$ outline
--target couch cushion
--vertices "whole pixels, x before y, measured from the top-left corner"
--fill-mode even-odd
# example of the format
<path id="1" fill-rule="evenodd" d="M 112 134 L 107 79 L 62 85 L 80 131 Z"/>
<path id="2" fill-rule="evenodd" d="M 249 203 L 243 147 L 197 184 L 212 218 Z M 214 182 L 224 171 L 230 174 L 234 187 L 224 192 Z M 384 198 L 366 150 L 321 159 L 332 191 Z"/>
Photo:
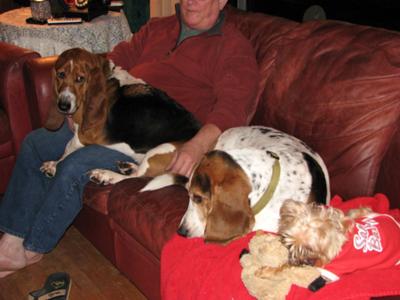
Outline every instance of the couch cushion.
<path id="1" fill-rule="evenodd" d="M 393 32 L 332 21 L 321 22 L 313 21 L 296 27 L 279 41 L 279 53 L 274 62 L 274 69 L 266 84 L 262 99 L 253 122 L 275 127 L 297 136 L 307 142 L 323 156 L 330 172 L 333 193 L 347 198 L 360 195 L 372 195 L 381 160 L 398 125 L 400 109 L 400 34 Z"/>
<path id="2" fill-rule="evenodd" d="M 162 248 L 165 243 L 176 231 L 188 204 L 188 199 L 187 192 L 183 187 L 173 186 L 150 192 L 137 193 L 138 190 L 143 187 L 148 180 L 143 178 L 125 180 L 117 184 L 110 195 L 109 208 L 109 214 L 113 221 L 125 230 L 130 235 L 158 258 L 160 258 Z"/>

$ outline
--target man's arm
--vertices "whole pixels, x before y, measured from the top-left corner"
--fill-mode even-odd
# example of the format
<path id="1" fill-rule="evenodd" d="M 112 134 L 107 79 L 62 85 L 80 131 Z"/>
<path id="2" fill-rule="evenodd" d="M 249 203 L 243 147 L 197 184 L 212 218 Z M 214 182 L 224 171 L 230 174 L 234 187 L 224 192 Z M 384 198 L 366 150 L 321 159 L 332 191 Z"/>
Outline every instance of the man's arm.
<path id="1" fill-rule="evenodd" d="M 149 32 L 150 22 L 142 27 L 138 32 L 134 33 L 129 41 L 123 41 L 119 43 L 107 54 L 107 58 L 113 61 L 114 64 L 121 67 L 123 69 L 128 71 L 137 64 L 137 61 L 140 57 L 147 39 Z"/>
<path id="2" fill-rule="evenodd" d="M 225 49 L 223 54 L 219 57 L 215 64 L 215 67 L 212 73 L 214 85 L 214 90 L 217 97 L 217 101 L 213 107 L 213 109 L 207 117 L 206 123 L 210 123 L 215 124 L 223 131 L 231 127 L 244 126 L 248 125 L 256 110 L 258 102 L 260 75 L 254 52 L 250 45 L 247 41 L 237 40 Z"/>
<path id="3" fill-rule="evenodd" d="M 213 149 L 221 132 L 232 127 L 248 125 L 256 109 L 259 84 L 259 72 L 254 52 L 250 45 L 247 41 L 243 41 L 238 40 L 236 44 L 227 47 L 224 54 L 216 60 L 212 74 L 214 83 L 214 89 L 217 96 L 217 100 L 203 127 L 193 138 L 184 144 L 182 148 L 178 151 L 170 166 L 171 171 L 182 175 L 189 176 L 195 167 L 200 161 L 204 154 Z"/>

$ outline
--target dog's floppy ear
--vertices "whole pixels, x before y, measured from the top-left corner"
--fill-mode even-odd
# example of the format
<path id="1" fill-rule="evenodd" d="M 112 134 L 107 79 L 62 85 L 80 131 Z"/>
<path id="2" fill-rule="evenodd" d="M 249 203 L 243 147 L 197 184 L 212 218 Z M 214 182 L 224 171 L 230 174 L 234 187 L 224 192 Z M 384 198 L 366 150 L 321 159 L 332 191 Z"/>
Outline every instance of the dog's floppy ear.
<path id="1" fill-rule="evenodd" d="M 57 103 L 54 101 L 52 101 L 47 115 L 47 119 L 44 125 L 45 128 L 49 130 L 54 131 L 58 130 L 62 125 L 64 121 L 65 117 L 65 116 L 58 111 L 57 107 Z"/>
<path id="2" fill-rule="evenodd" d="M 251 231 L 254 225 L 254 216 L 248 202 L 248 191 L 245 191 L 241 186 L 242 182 L 233 183 L 228 186 L 217 186 L 212 193 L 212 208 L 207 218 L 207 220 L 204 237 L 207 242 L 224 243 L 228 242 L 234 238 L 244 235 Z"/>
<path id="3" fill-rule="evenodd" d="M 53 98 L 47 114 L 47 118 L 44 127 L 49 130 L 54 131 L 58 130 L 62 125 L 64 121 L 65 117 L 66 116 L 61 113 L 60 113 L 57 107 L 57 101 L 58 95 L 56 85 L 56 75 L 55 68 L 54 66 L 52 73 Z M 64 59 L 62 55 L 61 54 L 56 62 L 56 64 L 60 64 L 63 63 L 59 61 L 64 60 Z"/>
<path id="4" fill-rule="evenodd" d="M 88 80 L 85 98 L 85 105 L 83 114 L 84 116 L 79 132 L 79 138 L 83 143 L 90 138 L 92 130 L 98 132 L 99 127 L 103 127 L 106 120 L 109 107 L 108 102 L 109 98 L 107 81 L 111 71 L 110 69 L 109 62 L 102 56 L 98 54 L 93 54 L 93 58 L 91 61 L 92 66 L 87 80 Z"/>
<path id="5" fill-rule="evenodd" d="M 207 242 L 225 243 L 234 238 L 241 236 L 250 232 L 254 225 L 254 216 L 250 206 L 248 197 L 251 190 L 251 186 L 245 174 L 239 166 L 225 153 L 219 151 L 212 154 L 217 156 L 224 161 L 218 166 L 214 160 L 215 168 L 220 169 L 211 175 L 211 208 L 207 216 L 205 232 L 204 237 Z"/>

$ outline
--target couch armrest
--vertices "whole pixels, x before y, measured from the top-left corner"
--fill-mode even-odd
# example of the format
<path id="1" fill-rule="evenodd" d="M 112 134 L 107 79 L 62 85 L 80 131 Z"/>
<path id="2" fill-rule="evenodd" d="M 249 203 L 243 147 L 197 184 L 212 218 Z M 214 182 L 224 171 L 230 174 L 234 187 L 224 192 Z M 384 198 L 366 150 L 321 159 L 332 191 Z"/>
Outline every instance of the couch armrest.
<path id="1" fill-rule="evenodd" d="M 18 153 L 22 141 L 26 134 L 31 131 L 32 127 L 27 102 L 27 96 L 25 92 L 25 86 L 23 74 L 23 67 L 26 61 L 40 57 L 40 55 L 36 52 L 3 42 L 0 42 L 0 106 L 5 112 L 9 120 L 10 129 L 12 136 L 12 140 L 15 153 Z"/>
<path id="2" fill-rule="evenodd" d="M 36 58 L 29 61 L 25 64 L 25 79 L 26 91 L 29 98 L 29 111 L 31 118 L 33 128 L 38 128 L 43 126 L 46 120 L 51 101 L 53 101 L 53 87 L 52 85 L 53 75 L 52 75 L 54 64 L 58 56 L 50 56 L 52 57 Z"/>

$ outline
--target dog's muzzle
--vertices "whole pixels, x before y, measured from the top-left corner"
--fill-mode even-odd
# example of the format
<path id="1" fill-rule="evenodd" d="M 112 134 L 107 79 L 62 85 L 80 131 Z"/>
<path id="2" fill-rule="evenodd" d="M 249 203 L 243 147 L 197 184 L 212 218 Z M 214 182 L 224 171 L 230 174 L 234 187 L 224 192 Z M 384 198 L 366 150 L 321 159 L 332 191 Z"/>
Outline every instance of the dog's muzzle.
<path id="1" fill-rule="evenodd" d="M 57 107 L 60 113 L 67 114 L 72 114 L 76 111 L 76 107 L 75 102 L 76 104 L 76 99 L 74 95 L 68 92 L 61 92 L 63 93 L 59 94 L 57 102 Z"/>
<path id="2" fill-rule="evenodd" d="M 187 237 L 189 232 L 188 229 L 184 228 L 186 227 L 181 225 L 178 229 L 177 232 L 180 236 L 185 237 Z"/>

